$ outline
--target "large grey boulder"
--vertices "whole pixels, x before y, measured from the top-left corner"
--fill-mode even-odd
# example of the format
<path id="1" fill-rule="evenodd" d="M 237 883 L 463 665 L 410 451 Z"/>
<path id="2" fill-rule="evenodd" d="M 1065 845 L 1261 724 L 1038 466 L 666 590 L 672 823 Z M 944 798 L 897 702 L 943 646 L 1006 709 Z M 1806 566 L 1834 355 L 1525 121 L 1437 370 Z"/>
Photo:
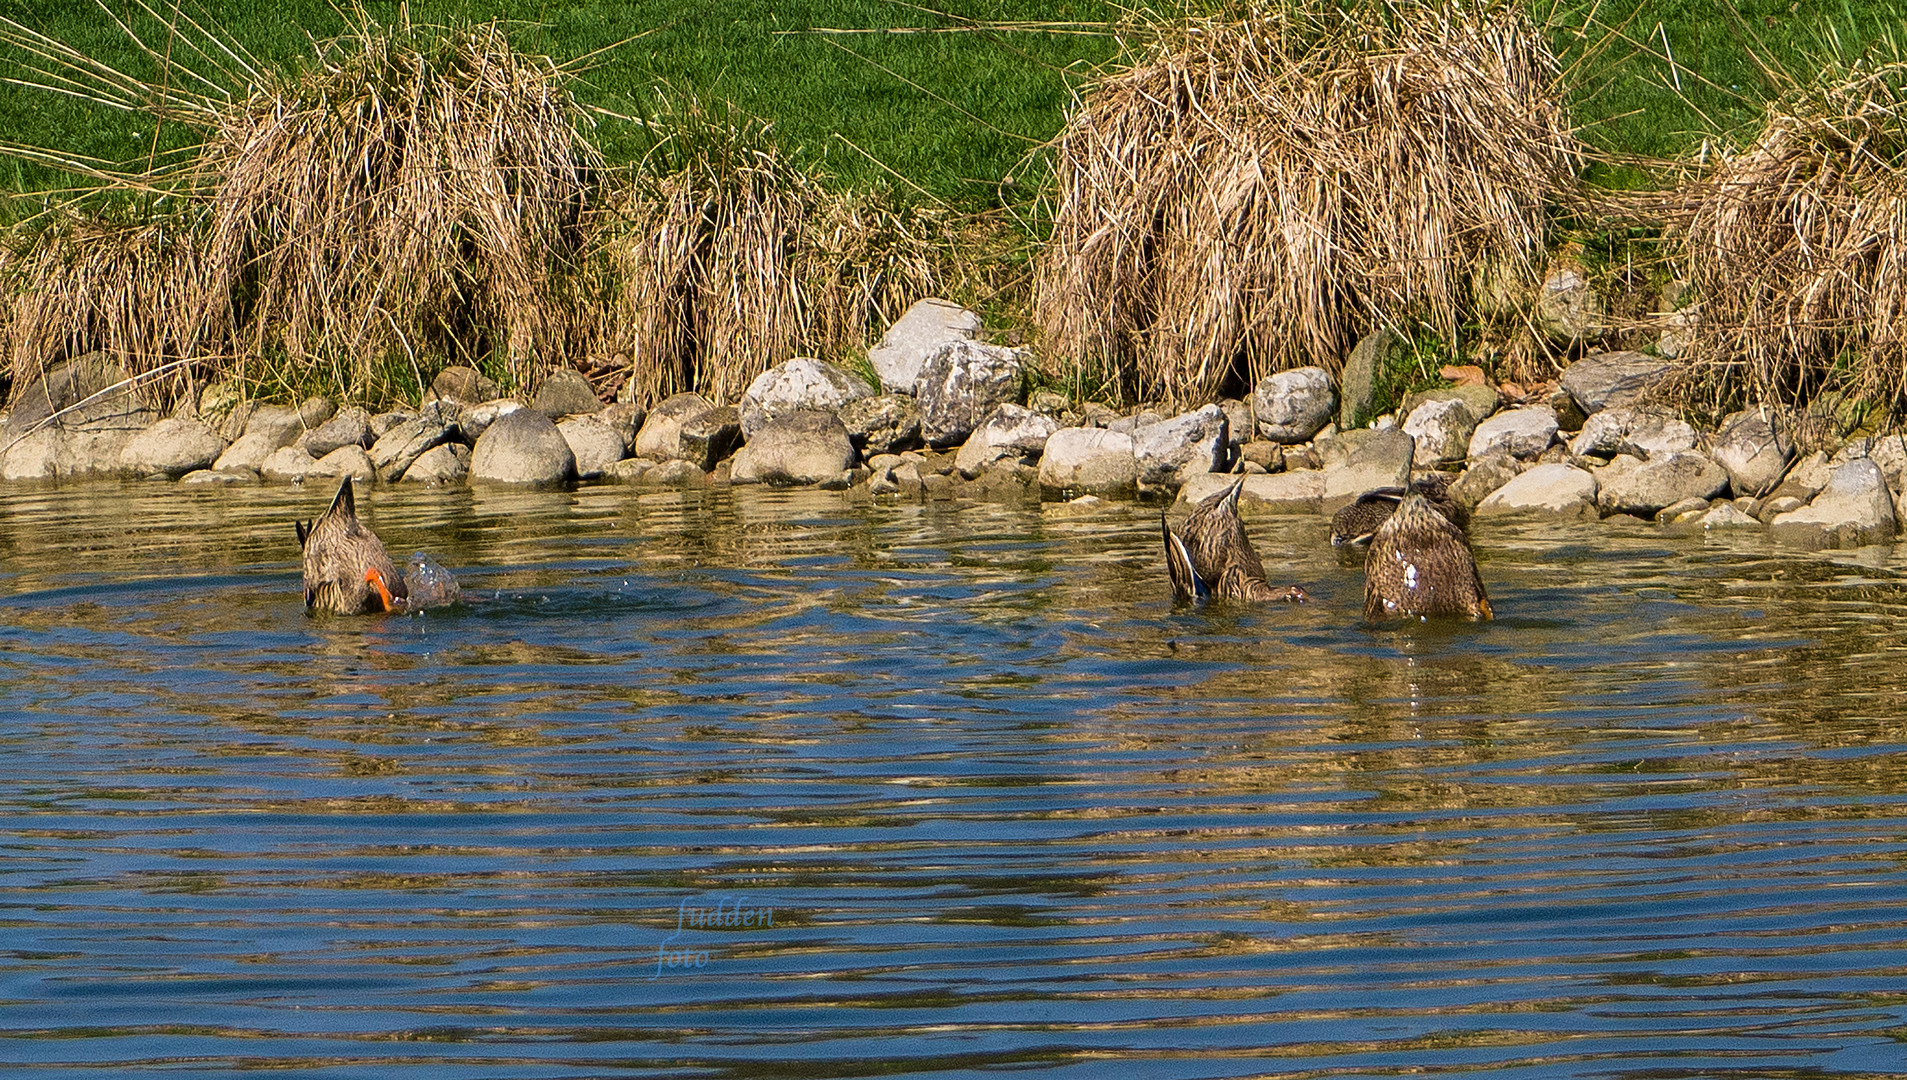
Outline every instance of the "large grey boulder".
<path id="1" fill-rule="evenodd" d="M 562 434 L 545 413 L 534 409 L 522 409 L 498 417 L 477 440 L 472 454 L 471 475 L 474 480 L 518 484 L 545 484 L 562 482 L 575 474 L 574 456 Z"/>
<path id="2" fill-rule="evenodd" d="M 1515 477 L 1477 504 L 1474 512 L 1480 516 L 1496 513 L 1533 513 L 1575 517 L 1597 517 L 1597 481 L 1589 472 L 1564 463 L 1538 464 Z"/>
<path id="3" fill-rule="evenodd" d="M 366 449 L 355 445 L 346 445 L 335 449 L 317 460 L 318 471 L 323 475 L 331 477 L 351 476 L 354 480 L 369 484 L 380 477 Z"/>
<path id="4" fill-rule="evenodd" d="M 734 456 L 730 476 L 732 483 L 762 482 L 795 485 L 823 484 L 840 480 L 858 459 L 845 428 L 831 411 L 797 411 L 769 419 Z"/>
<path id="5" fill-rule="evenodd" d="M 1347 429 L 1364 426 L 1373 417 L 1376 386 L 1382 372 L 1394 365 L 1408 345 L 1386 328 L 1380 327 L 1360 340 L 1346 359 L 1339 377 L 1339 401 L 1337 420 L 1340 428 Z"/>
<path id="6" fill-rule="evenodd" d="M 1793 448 L 1787 437 L 1763 410 L 1749 409 L 1734 414 L 1724 420 L 1708 450 L 1710 456 L 1728 471 L 1733 489 L 1737 495 L 1758 497 L 1773 488 L 1782 478 L 1793 455 Z"/>
<path id="7" fill-rule="evenodd" d="M 363 407 L 353 406 L 339 410 L 323 423 L 298 437 L 298 445 L 315 458 L 322 458 L 340 447 L 352 445 L 368 448 L 373 444 L 369 413 Z"/>
<path id="8" fill-rule="evenodd" d="M 552 419 L 562 416 L 593 413 L 603 409 L 603 403 L 587 379 L 573 368 L 562 368 L 551 373 L 541 385 L 531 408 Z"/>
<path id="9" fill-rule="evenodd" d="M 141 400 L 134 389 L 118 385 L 127 377 L 124 367 L 100 352 L 52 367 L 43 377 L 22 388 L 19 399 L 0 428 L 0 479 L 45 479 L 119 472 L 121 452 L 129 440 L 155 423 L 160 415 Z"/>
<path id="10" fill-rule="evenodd" d="M 1317 446 L 1323 465 L 1324 486 L 1321 511 L 1329 515 L 1367 491 L 1383 487 L 1402 486 L 1408 483 L 1415 454 L 1414 439 L 1403 431 L 1394 428 L 1385 430 L 1361 429 L 1341 432 L 1332 438 L 1319 440 Z"/>
<path id="11" fill-rule="evenodd" d="M 123 364 L 101 350 L 49 366 L 40 377 L 27 382 L 17 391 L 8 422 L 16 434 L 20 434 L 56 413 L 97 395 L 103 399 L 113 392 L 109 390 L 131 378 L 132 374 Z M 123 387 L 117 394 L 128 393 Z"/>
<path id="12" fill-rule="evenodd" d="M 1461 400 L 1479 422 L 1494 414 L 1501 403 L 1501 396 L 1495 388 L 1484 383 L 1473 382 L 1456 386 L 1421 391 L 1406 395 L 1399 409 L 1400 415 L 1407 416 L 1425 403 L 1437 401 Z"/>
<path id="13" fill-rule="evenodd" d="M 925 357 L 914 390 L 921 411 L 922 435 L 928 445 L 938 448 L 960 444 L 997 406 L 1020 397 L 1027 357 L 1025 350 L 987 345 L 966 341 L 944 343 Z"/>
<path id="14" fill-rule="evenodd" d="M 504 415 L 525 408 L 522 404 L 512 399 L 498 398 L 479 403 L 464 409 L 459 418 L 459 428 L 465 441 L 473 444 L 495 420 Z"/>
<path id="15" fill-rule="evenodd" d="M 1474 508 L 1492 493 L 1500 489 L 1525 470 L 1524 465 L 1506 451 L 1500 449 L 1482 458 L 1470 461 L 1467 467 L 1450 486 L 1450 497 L 1465 508 Z"/>
<path id="16" fill-rule="evenodd" d="M 665 399 L 650 410 L 637 436 L 634 456 L 658 462 L 678 460 L 690 461 L 706 473 L 733 448 L 740 435 L 739 413 L 734 408 L 714 406 L 698 394 L 684 393 Z"/>
<path id="17" fill-rule="evenodd" d="M 1470 439 L 1479 421 L 1469 406 L 1461 399 L 1447 398 L 1425 401 L 1408 413 L 1400 428 L 1415 441 L 1415 468 L 1430 469 L 1444 463 L 1464 460 L 1467 456 Z"/>
<path id="18" fill-rule="evenodd" d="M 1016 464 L 1031 464 L 1042 453 L 1047 441 L 1060 427 L 1058 421 L 1050 415 L 1008 403 L 998 406 L 962 445 L 955 459 L 955 466 L 967 480 L 978 478 L 997 462 L 1009 460 Z"/>
<path id="19" fill-rule="evenodd" d="M 1651 386 L 1669 371 L 1671 364 L 1667 361 L 1638 352 L 1595 352 L 1585 356 L 1565 370 L 1558 379 L 1559 384 L 1574 399 L 1585 415 L 1590 416 L 1604 408 L 1637 403 Z"/>
<path id="20" fill-rule="evenodd" d="M 1284 444 L 1296 444 L 1308 441 L 1331 420 L 1337 400 L 1330 374 L 1320 367 L 1304 367 L 1273 374 L 1259 381 L 1253 390 L 1251 399 L 1258 432 L 1264 439 Z"/>
<path id="21" fill-rule="evenodd" d="M 936 298 L 925 298 L 914 303 L 884 334 L 880 342 L 868 351 L 869 360 L 886 393 L 914 394 L 925 360 L 947 342 L 975 340 L 984 325 L 979 315 L 952 302 Z"/>
<path id="22" fill-rule="evenodd" d="M 1048 439 L 1041 458 L 1039 480 L 1043 488 L 1061 491 L 1074 490 L 1087 493 L 1106 494 L 1130 489 L 1136 484 L 1138 474 L 1131 435 L 1100 428 L 1065 428 L 1057 431 Z"/>
<path id="23" fill-rule="evenodd" d="M 409 482 L 441 485 L 459 482 L 468 476 L 471 450 L 460 443 L 445 443 L 428 450 L 417 458 L 405 472 L 402 478 L 404 482 Z"/>
<path id="24" fill-rule="evenodd" d="M 1891 495 L 1880 467 L 1870 458 L 1855 458 L 1834 469 L 1826 485 L 1809 505 L 1775 516 L 1769 523 L 1771 534 L 1781 541 L 1812 547 L 1852 547 L 1892 540 L 1897 527 Z"/>
<path id="25" fill-rule="evenodd" d="M 122 448 L 119 460 L 122 471 L 138 476 L 161 474 L 176 478 L 190 472 L 211 467 L 225 447 L 218 435 L 209 425 L 195 418 L 174 417 L 160 421 L 129 439 Z"/>
<path id="26" fill-rule="evenodd" d="M 1188 510 L 1213 494 L 1228 489 L 1233 483 L 1242 481 L 1239 508 L 1242 515 L 1271 514 L 1317 514 L 1323 502 L 1325 489 L 1325 474 L 1318 470 L 1298 470 L 1281 473 L 1240 476 L 1225 474 L 1206 474 L 1189 477 L 1179 491 L 1176 506 Z"/>
<path id="27" fill-rule="evenodd" d="M 1717 503 L 1695 521 L 1706 531 L 1725 531 L 1759 529 L 1763 528 L 1763 523 L 1746 513 L 1732 502 L 1723 502 Z"/>
<path id="28" fill-rule="evenodd" d="M 602 476 L 608 467 L 625 456 L 628 447 L 619 432 L 600 418 L 600 414 L 571 415 L 556 425 L 574 456 L 576 476 L 580 479 L 594 479 Z"/>
<path id="29" fill-rule="evenodd" d="M 1658 456 L 1644 461 L 1629 455 L 1617 455 L 1607 467 L 1592 470 L 1598 485 L 1597 500 L 1599 510 L 1605 515 L 1620 513 L 1651 517 L 1664 508 L 1687 499 L 1712 499 L 1727 490 L 1728 475 L 1725 469 L 1700 453 L 1682 452 Z"/>
<path id="30" fill-rule="evenodd" d="M 444 369 L 435 376 L 426 395 L 426 400 L 446 400 L 465 406 L 475 405 L 499 397 L 499 388 L 495 381 L 468 366 L 456 365 Z"/>
<path id="31" fill-rule="evenodd" d="M 396 482 L 420 455 L 451 438 L 452 428 L 421 415 L 399 423 L 377 439 L 370 449 L 368 455 L 382 482 Z"/>
<path id="32" fill-rule="evenodd" d="M 227 472 L 246 469 L 258 470 L 266 458 L 283 445 L 274 434 L 247 432 L 224 449 L 211 467 L 214 470 Z"/>
<path id="33" fill-rule="evenodd" d="M 1472 433 L 1466 455 L 1469 460 L 1481 459 L 1497 450 L 1503 450 L 1518 458 L 1531 459 L 1539 455 L 1551 445 L 1559 431 L 1555 413 L 1546 406 L 1528 406 L 1522 408 L 1507 410 L 1479 423 Z"/>
<path id="34" fill-rule="evenodd" d="M 641 404 L 619 401 L 609 405 L 593 415 L 613 430 L 621 440 L 625 452 L 634 445 L 637 435 L 646 419 L 647 411 Z"/>
<path id="35" fill-rule="evenodd" d="M 324 466 L 299 447 L 294 445 L 282 447 L 268 455 L 258 470 L 263 478 L 272 481 L 298 483 L 313 477 L 323 478 L 335 475 L 328 466 Z"/>
<path id="36" fill-rule="evenodd" d="M 836 366 L 814 358 L 798 357 L 767 369 L 753 380 L 741 397 L 739 411 L 744 440 L 750 440 L 770 419 L 800 411 L 819 411 L 836 412 L 848 402 L 874 396 L 874 391 L 861 379 Z"/>
<path id="37" fill-rule="evenodd" d="M 921 446 L 921 416 L 918 402 L 911 395 L 884 394 L 849 401 L 837 414 L 856 446 L 867 456 L 885 453 L 898 453 Z"/>
<path id="38" fill-rule="evenodd" d="M 1229 419 L 1220 405 L 1208 404 L 1196 410 L 1154 423 L 1135 427 L 1131 434 L 1139 483 L 1177 486 L 1186 476 L 1222 471 L 1229 462 Z"/>
<path id="39" fill-rule="evenodd" d="M 1568 443 L 1569 451 L 1576 456 L 1612 457 L 1618 454 L 1627 454 L 1644 459 L 1695 449 L 1698 439 L 1693 428 L 1680 418 L 1656 411 L 1629 406 L 1617 406 L 1599 411 L 1586 419 L 1580 431 Z"/>

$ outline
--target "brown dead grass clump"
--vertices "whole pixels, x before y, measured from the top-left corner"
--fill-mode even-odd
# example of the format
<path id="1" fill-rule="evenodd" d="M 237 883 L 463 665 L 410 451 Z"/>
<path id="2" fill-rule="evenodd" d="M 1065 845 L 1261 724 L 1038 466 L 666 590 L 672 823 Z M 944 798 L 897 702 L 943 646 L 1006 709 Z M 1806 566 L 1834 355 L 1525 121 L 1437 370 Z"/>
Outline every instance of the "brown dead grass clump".
<path id="1" fill-rule="evenodd" d="M 1151 43 L 1130 66 L 1090 86 L 1053 148 L 1058 184 L 1052 239 L 1039 258 L 1034 312 L 1048 348 L 1117 381 L 1127 394 L 1184 402 L 1241 389 L 1272 371 L 1310 363 L 1336 368 L 1357 338 L 1376 324 L 1421 319 L 1452 341 L 1466 306 L 1469 270 L 1483 259 L 1524 266 L 1544 248 L 1545 207 L 1574 174 L 1578 149 L 1558 94 L 1556 62 L 1538 28 L 1511 6 L 1410 5 L 1371 0 L 1341 10 L 1334 4 L 1254 5 L 1239 13 L 1146 27 Z"/>
<path id="2" fill-rule="evenodd" d="M 766 125 L 690 104 L 665 110 L 649 124 L 657 142 L 610 207 L 612 219 L 599 240 L 611 291 L 589 352 L 612 358 L 636 384 L 638 397 L 651 400 L 691 389 L 720 400 L 733 400 L 766 368 L 800 354 L 834 356 L 862 345 L 912 300 L 933 291 L 943 245 L 931 215 L 896 210 L 875 194 L 837 191 L 782 153 Z"/>
<path id="3" fill-rule="evenodd" d="M 1758 137 L 1694 185 L 1688 200 L 1692 207 L 1683 236 L 1690 281 L 1700 301 L 1696 341 L 1680 388 L 1684 397 L 1719 409 L 1749 401 L 1797 403 L 1828 387 L 1840 388 L 1898 411 L 1907 401 L 1907 63 L 1896 61 L 1836 75 L 1771 107 Z"/>

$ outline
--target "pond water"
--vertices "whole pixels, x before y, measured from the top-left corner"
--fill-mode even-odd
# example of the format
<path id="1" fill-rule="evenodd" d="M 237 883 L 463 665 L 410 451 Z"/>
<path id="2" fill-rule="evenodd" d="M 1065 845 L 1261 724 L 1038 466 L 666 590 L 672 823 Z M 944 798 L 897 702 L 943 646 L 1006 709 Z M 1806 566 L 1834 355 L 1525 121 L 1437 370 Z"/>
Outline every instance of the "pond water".
<path id="1" fill-rule="evenodd" d="M 1499 618 L 1493 624 L 1374 629 L 1360 624 L 1361 572 L 1332 556 L 1322 518 L 1250 521 L 1274 583 L 1302 583 L 1316 600 L 1303 608 L 1172 607 L 1152 506 L 1075 518 L 1037 507 L 950 503 L 863 506 L 820 492 L 368 491 L 358 503 L 399 561 L 421 549 L 458 572 L 472 603 L 398 617 L 310 618 L 301 607 L 291 520 L 323 508 L 329 489 L 200 490 L 133 484 L 0 491 L 0 1064 L 8 1075 L 434 1078 L 977 1076 L 1015 1070 L 1069 1077 L 1347 1076 L 1431 1072 L 1494 1077 L 1871 1076 L 1907 1069 L 1907 548 L 1809 554 L 1632 524 L 1482 524 L 1476 548 Z"/>

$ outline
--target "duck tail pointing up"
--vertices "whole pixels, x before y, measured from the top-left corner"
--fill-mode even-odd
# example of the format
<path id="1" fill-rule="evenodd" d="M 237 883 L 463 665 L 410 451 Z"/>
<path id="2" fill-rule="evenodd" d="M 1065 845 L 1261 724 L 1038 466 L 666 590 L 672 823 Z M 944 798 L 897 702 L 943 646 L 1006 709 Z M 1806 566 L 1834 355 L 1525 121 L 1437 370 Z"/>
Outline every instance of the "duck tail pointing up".
<path id="1" fill-rule="evenodd" d="M 1181 538 L 1172 531 L 1162 508 L 1161 515 L 1161 525 L 1165 546 L 1168 572 L 1173 588 L 1175 600 L 1201 600 L 1209 597 L 1210 589 L 1195 569 L 1191 555 Z"/>

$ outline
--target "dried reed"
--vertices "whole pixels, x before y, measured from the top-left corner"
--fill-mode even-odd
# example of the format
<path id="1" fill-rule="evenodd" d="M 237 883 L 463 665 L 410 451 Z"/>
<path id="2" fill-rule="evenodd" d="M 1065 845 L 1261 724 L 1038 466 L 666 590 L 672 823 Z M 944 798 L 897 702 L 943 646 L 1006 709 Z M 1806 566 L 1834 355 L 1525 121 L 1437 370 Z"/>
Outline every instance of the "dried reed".
<path id="1" fill-rule="evenodd" d="M 1544 247 L 1545 207 L 1574 174 L 1579 150 L 1559 99 L 1556 62 L 1538 28 L 1509 5 L 1421 5 L 1368 0 L 1346 6 L 1302 0 L 1142 26 L 1147 43 L 1130 65 L 1091 84 L 1052 147 L 1058 186 L 1051 241 L 1039 255 L 1034 312 L 1048 348 L 1141 398 L 1190 402 L 1241 389 L 1271 371 L 1312 363 L 1336 368 L 1356 338 L 1376 324 L 1422 319 L 1453 341 L 1466 304 L 1470 268 L 1488 258 L 1523 267 Z"/>
<path id="2" fill-rule="evenodd" d="M 1696 340 L 1679 388 L 1684 398 L 1719 409 L 1749 401 L 1798 403 L 1831 386 L 1899 412 L 1907 400 L 1907 61 L 1833 69 L 1814 86 L 1798 89 L 1770 108 L 1757 138 L 1694 184 L 1682 239 L 1691 283 L 1700 301 Z"/>

